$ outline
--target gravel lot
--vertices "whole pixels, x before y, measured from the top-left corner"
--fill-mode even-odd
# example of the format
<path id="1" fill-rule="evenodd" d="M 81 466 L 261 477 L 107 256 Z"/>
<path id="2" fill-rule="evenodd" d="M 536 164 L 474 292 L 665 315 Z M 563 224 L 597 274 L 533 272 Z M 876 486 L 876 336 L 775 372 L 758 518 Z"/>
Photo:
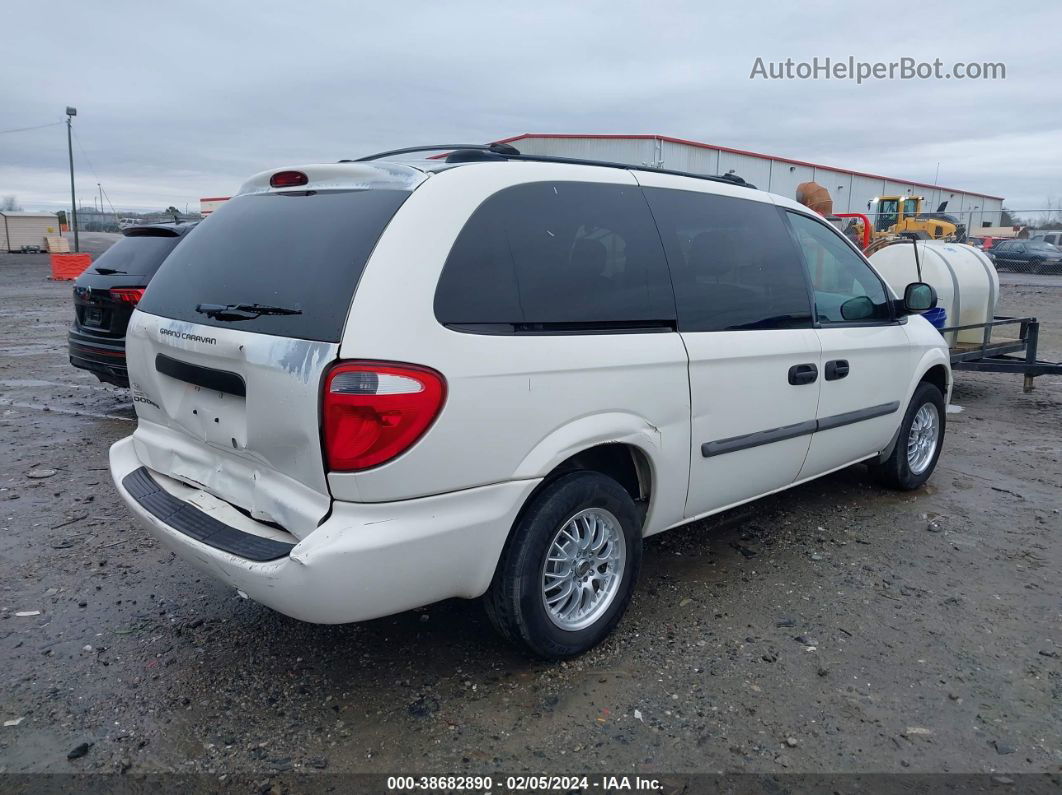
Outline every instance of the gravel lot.
<path id="1" fill-rule="evenodd" d="M 135 427 L 127 394 L 69 366 L 65 346 L 71 284 L 47 281 L 47 257 L 0 255 L 0 586 L 0 772 L 169 771 L 251 775 L 265 782 L 278 771 L 379 772 L 900 772 L 1059 772 L 1062 768 L 1062 463 L 1060 457 L 1062 378 L 1039 378 L 1034 393 L 1022 394 L 1020 377 L 958 373 L 945 450 L 934 478 L 924 490 L 899 495 L 871 485 L 859 467 L 650 540 L 639 588 L 627 617 L 607 644 L 577 660 L 558 665 L 527 661 L 494 637 L 477 602 L 454 601 L 356 626 L 313 626 L 282 617 L 199 575 L 136 529 L 115 496 L 106 467 L 108 446 Z M 1062 359 L 1062 278 L 1007 278 L 1000 312 L 1040 315 L 1043 358 Z"/>

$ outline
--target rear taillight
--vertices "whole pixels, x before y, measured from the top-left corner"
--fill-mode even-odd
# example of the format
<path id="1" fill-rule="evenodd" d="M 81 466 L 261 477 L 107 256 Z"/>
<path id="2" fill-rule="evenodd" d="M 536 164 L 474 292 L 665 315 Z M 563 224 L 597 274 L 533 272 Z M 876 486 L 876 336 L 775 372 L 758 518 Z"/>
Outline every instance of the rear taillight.
<path id="1" fill-rule="evenodd" d="M 138 304 L 144 293 L 144 288 L 114 288 L 109 291 L 111 296 L 114 300 L 134 306 Z"/>
<path id="2" fill-rule="evenodd" d="M 370 362 L 341 362 L 333 367 L 326 376 L 322 401 L 322 413 L 325 456 L 329 471 L 354 471 L 367 469 L 389 461 L 407 450 L 421 437 L 438 415 L 445 400 L 446 384 L 442 375 L 431 369 L 412 365 Z"/>

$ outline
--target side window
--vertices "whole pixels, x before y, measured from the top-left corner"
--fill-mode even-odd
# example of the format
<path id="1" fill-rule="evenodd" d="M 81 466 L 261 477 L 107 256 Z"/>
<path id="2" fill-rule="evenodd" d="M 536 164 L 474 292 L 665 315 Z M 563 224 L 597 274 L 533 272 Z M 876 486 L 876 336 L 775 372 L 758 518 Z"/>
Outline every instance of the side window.
<path id="1" fill-rule="evenodd" d="M 814 294 L 817 319 L 821 322 L 836 323 L 886 321 L 892 317 L 888 296 L 881 280 L 861 258 L 831 229 L 824 224 L 801 214 L 789 212 L 788 216 L 799 246 L 804 256 Z"/>
<path id="2" fill-rule="evenodd" d="M 531 330 L 616 328 L 675 323 L 674 297 L 660 240 L 646 202 L 637 186 L 571 182 L 538 182 L 506 188 L 485 200 L 463 227 L 445 263 L 435 295 L 435 315 L 442 324 L 453 326 L 499 325 Z"/>
<path id="3" fill-rule="evenodd" d="M 761 202 L 699 192 L 654 188 L 644 189 L 664 242 L 674 284 L 680 331 L 706 331 L 811 327 L 811 307 L 798 253 L 775 206 Z"/>

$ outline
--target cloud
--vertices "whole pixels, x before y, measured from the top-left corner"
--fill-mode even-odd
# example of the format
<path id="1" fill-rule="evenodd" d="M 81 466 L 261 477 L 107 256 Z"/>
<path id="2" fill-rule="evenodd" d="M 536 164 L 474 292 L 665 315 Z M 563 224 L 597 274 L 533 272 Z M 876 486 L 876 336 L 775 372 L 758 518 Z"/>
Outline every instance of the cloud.
<path id="1" fill-rule="evenodd" d="M 257 170 L 293 163 L 334 160 L 392 147 L 445 140 L 481 142 L 524 132 L 658 133 L 930 182 L 939 160 L 941 183 L 1008 197 L 1008 207 L 1033 207 L 1062 192 L 1062 107 L 1058 102 L 1057 30 L 1062 28 L 1062 6 L 1008 9 L 1007 36 L 984 20 L 998 17 L 995 3 L 972 2 L 937 9 L 914 25 L 884 9 L 862 10 L 849 3 L 743 4 L 597 2 L 579 3 L 540 2 L 520 8 L 470 3 L 372 5 L 347 2 L 187 2 L 171 9 L 123 1 L 101 6 L 62 0 L 44 16 L 30 3 L 5 10 L 10 28 L 28 33 L 6 41 L 4 78 L 0 88 L 0 129 L 58 121 L 67 103 L 78 106 L 76 156 L 80 196 L 91 197 L 97 180 L 121 209 L 195 205 L 200 196 L 228 194 Z M 755 57 L 770 61 L 848 58 L 868 61 L 923 60 L 1006 63 L 1006 81 L 923 81 L 749 80 Z M 0 194 L 16 193 L 25 206 L 57 208 L 69 200 L 64 128 L 52 128 L 0 136 Z"/>

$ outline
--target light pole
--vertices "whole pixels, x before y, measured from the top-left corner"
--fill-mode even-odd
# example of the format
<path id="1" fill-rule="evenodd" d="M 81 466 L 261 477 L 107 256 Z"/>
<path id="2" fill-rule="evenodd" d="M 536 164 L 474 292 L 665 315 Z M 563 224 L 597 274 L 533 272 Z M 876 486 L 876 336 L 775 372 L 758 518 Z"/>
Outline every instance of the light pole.
<path id="1" fill-rule="evenodd" d="M 77 115 L 77 108 L 69 106 L 66 109 L 68 132 L 68 150 L 70 174 L 71 197 L 72 219 L 72 227 L 74 235 L 74 248 L 75 252 L 79 252 L 79 240 L 77 224 L 77 210 L 75 196 L 75 192 L 74 171 L 72 149 L 72 117 Z"/>

